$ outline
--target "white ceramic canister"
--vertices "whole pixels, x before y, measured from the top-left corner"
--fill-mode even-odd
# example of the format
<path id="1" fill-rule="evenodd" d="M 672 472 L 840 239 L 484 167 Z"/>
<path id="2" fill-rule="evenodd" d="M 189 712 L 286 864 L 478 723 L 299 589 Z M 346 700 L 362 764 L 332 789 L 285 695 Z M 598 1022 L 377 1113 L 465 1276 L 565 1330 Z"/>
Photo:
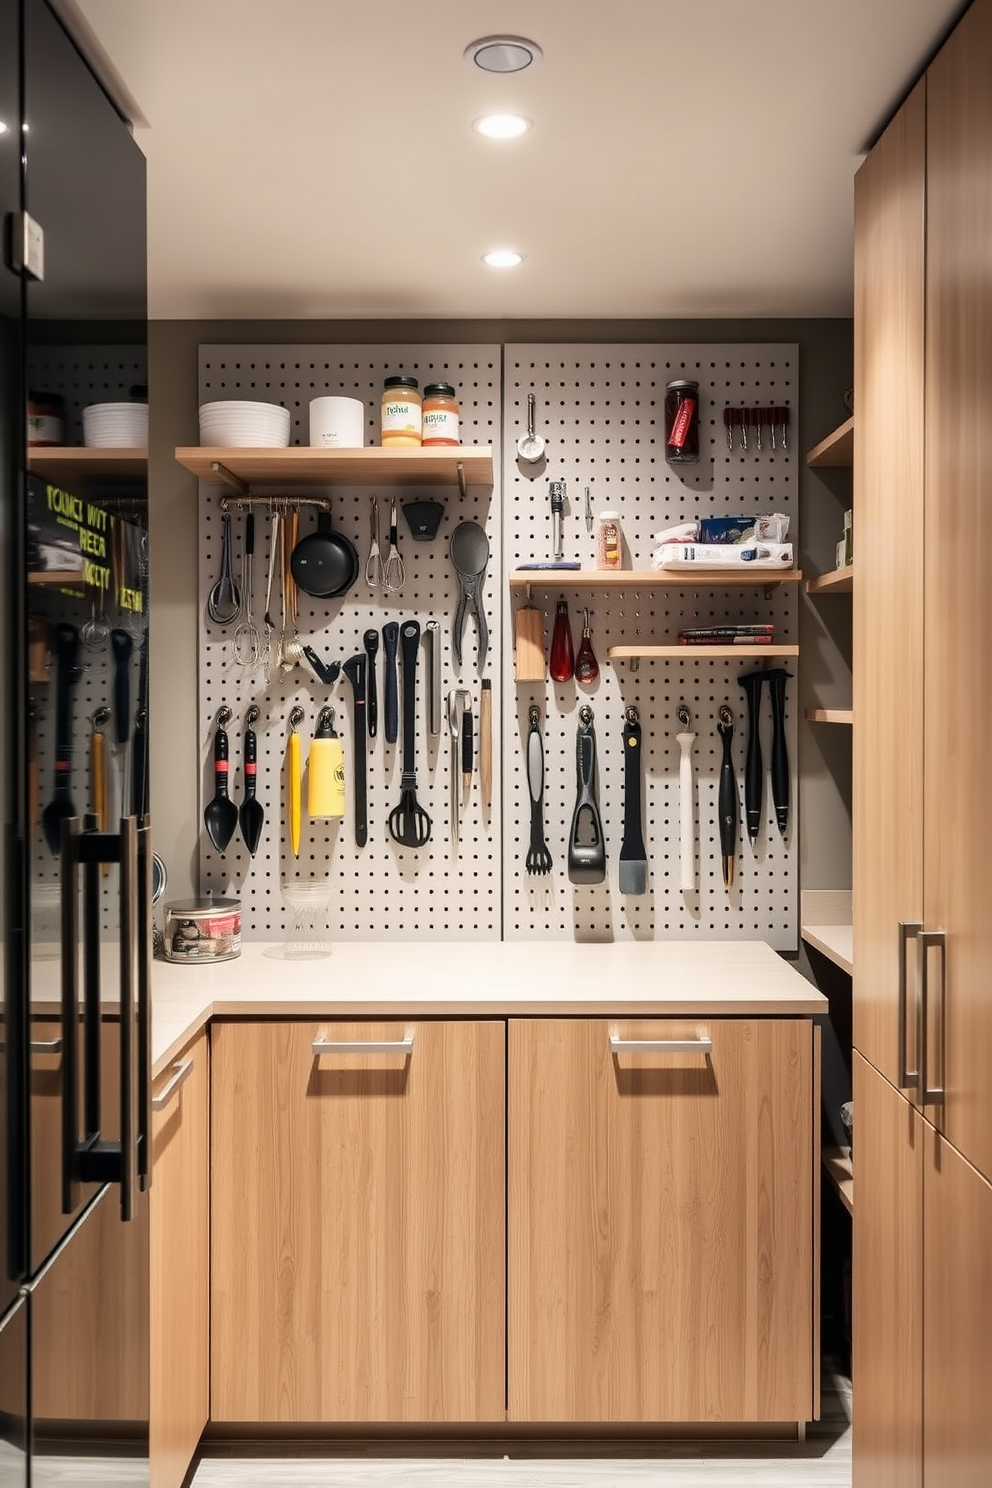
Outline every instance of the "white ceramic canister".
<path id="1" fill-rule="evenodd" d="M 167 960 L 192 964 L 226 960 L 241 955 L 241 912 L 240 899 L 205 898 L 166 904 L 163 944 L 164 955 Z"/>
<path id="2" fill-rule="evenodd" d="M 363 448 L 364 442 L 365 406 L 360 399 L 343 396 L 324 396 L 309 401 L 310 447 L 315 448 Z"/>

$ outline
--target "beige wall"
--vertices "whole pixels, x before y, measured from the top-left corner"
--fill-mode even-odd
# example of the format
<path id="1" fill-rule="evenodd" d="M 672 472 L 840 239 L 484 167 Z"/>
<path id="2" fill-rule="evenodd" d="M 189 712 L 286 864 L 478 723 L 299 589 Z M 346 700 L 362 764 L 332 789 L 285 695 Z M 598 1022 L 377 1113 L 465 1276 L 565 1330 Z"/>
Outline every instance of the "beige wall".
<path id="1" fill-rule="evenodd" d="M 851 492 L 847 472 L 828 472 L 826 480 L 806 471 L 801 454 L 843 420 L 842 392 L 852 383 L 852 326 L 847 320 L 707 321 L 482 321 L 446 322 L 295 322 L 273 321 L 152 322 L 149 331 L 151 533 L 153 538 L 151 683 L 153 720 L 152 793 L 156 848 L 168 866 L 170 900 L 195 893 L 199 768 L 197 725 L 197 482 L 174 463 L 174 447 L 198 442 L 197 354 L 200 343 L 299 343 L 439 341 L 564 342 L 797 341 L 800 349 L 800 423 L 792 438 L 800 459 L 800 561 L 806 570 L 828 570 Z M 801 887 L 850 887 L 850 730 L 800 724 Z M 850 601 L 842 597 L 811 602 L 801 604 L 799 690 L 790 694 L 790 706 L 799 708 L 850 704 Z"/>

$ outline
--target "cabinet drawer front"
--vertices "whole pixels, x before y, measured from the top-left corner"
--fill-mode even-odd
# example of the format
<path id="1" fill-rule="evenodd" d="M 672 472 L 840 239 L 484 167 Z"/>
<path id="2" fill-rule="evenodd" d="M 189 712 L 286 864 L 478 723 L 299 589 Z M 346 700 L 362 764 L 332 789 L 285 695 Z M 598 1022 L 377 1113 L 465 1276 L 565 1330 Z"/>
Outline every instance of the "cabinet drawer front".
<path id="1" fill-rule="evenodd" d="M 221 1421 L 489 1421 L 504 1417 L 505 1029 L 503 1022 L 323 1022 L 216 1025 L 213 1032 L 212 1177 L 212 1417 Z"/>
<path id="2" fill-rule="evenodd" d="M 808 1419 L 813 1413 L 813 1305 L 812 1026 L 805 1020 L 514 1020 L 509 1031 L 509 1372 L 512 1420 L 725 1421 Z"/>

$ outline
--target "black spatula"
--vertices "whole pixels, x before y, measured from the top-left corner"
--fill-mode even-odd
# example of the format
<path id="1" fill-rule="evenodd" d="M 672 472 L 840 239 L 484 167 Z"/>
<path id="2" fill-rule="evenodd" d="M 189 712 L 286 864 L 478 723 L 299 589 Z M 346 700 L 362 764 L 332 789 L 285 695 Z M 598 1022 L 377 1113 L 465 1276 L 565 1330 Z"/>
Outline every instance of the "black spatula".
<path id="1" fill-rule="evenodd" d="M 79 630 L 76 626 L 63 622 L 54 627 L 53 649 L 56 659 L 56 701 L 54 787 L 52 799 L 42 812 L 42 826 L 49 850 L 55 855 L 60 849 L 63 820 L 76 815 L 70 791 L 73 738 L 71 689 L 80 676 L 77 662 L 80 640 Z"/>
<path id="2" fill-rule="evenodd" d="M 247 712 L 243 745 L 244 797 L 238 812 L 241 834 L 250 855 L 254 857 L 258 847 L 265 819 L 264 809 L 257 798 L 257 738 L 254 728 L 259 716 L 259 709 L 253 705 Z"/>
<path id="3" fill-rule="evenodd" d="M 622 895 L 641 895 L 647 891 L 648 868 L 641 824 L 642 809 L 641 802 L 642 734 L 637 707 L 627 706 L 625 713 L 623 736 L 624 758 L 624 803 L 623 836 L 619 859 L 619 890 Z"/>

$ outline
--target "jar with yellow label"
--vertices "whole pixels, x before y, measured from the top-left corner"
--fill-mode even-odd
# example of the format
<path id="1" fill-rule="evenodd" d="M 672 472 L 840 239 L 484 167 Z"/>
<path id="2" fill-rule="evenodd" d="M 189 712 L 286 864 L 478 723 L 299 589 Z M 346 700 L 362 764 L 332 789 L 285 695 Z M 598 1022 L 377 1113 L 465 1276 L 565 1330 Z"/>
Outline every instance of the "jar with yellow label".
<path id="1" fill-rule="evenodd" d="M 460 408 L 454 388 L 446 383 L 435 383 L 424 386 L 422 443 L 426 446 L 457 446 L 460 441 Z"/>
<path id="2" fill-rule="evenodd" d="M 385 378 L 381 404 L 381 443 L 383 447 L 420 447 L 422 440 L 422 399 L 417 378 L 407 376 L 393 376 Z"/>

